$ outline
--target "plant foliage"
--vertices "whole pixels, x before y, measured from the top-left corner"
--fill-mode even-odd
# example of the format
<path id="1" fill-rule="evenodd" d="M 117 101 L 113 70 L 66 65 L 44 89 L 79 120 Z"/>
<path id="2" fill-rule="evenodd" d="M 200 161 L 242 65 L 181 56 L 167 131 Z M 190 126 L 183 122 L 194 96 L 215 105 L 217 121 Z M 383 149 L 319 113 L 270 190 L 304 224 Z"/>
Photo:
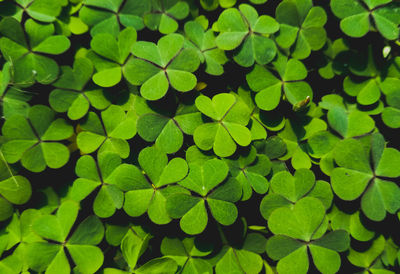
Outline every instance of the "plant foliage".
<path id="1" fill-rule="evenodd" d="M 73 273 L 138 274 L 161 273 L 217 273 L 400 273 L 400 141 L 400 2 L 395 0 L 82 0 L 0 0 L 0 273 Z"/>

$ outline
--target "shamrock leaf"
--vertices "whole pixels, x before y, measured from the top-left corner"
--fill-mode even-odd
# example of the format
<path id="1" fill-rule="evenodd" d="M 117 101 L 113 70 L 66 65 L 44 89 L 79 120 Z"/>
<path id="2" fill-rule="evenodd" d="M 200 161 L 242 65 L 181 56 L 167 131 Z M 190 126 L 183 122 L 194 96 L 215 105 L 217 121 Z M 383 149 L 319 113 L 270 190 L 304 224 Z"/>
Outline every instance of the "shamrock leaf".
<path id="1" fill-rule="evenodd" d="M 106 151 L 116 152 L 120 157 L 125 159 L 129 156 L 130 150 L 128 142 L 125 140 L 133 138 L 136 133 L 136 122 L 132 117 L 127 115 L 121 107 L 116 105 L 112 105 L 105 110 L 101 112 L 101 121 L 95 112 L 89 112 L 87 117 L 80 125 L 83 131 L 78 134 L 77 139 L 77 145 L 82 153 L 91 153 L 99 149 L 99 153 Z"/>
<path id="2" fill-rule="evenodd" d="M 222 184 L 227 177 L 229 169 L 226 163 L 221 160 L 215 159 L 210 159 L 203 164 L 195 163 L 189 164 L 189 174 L 183 181 L 179 182 L 180 185 L 200 195 L 202 197 L 193 196 L 189 194 L 181 193 L 174 194 L 168 197 L 166 207 L 168 213 L 172 218 L 179 219 L 181 228 L 185 233 L 192 235 L 201 233 L 205 228 L 208 222 L 208 215 L 206 209 L 206 202 L 215 220 L 224 225 L 229 225 L 233 224 L 237 217 L 238 212 L 234 203 L 241 198 L 241 185 L 234 179 L 229 179 L 226 183 Z"/>
<path id="3" fill-rule="evenodd" d="M 262 269 L 263 263 L 262 256 L 259 254 L 264 253 L 265 249 L 266 240 L 261 234 L 257 233 L 248 233 L 241 238 L 243 239 L 239 239 L 239 243 L 234 245 L 227 243 L 223 246 L 221 250 L 217 256 L 220 257 L 217 263 L 216 262 L 215 270 L 217 274 L 225 273 L 227 269 L 230 269 L 232 273 L 260 273 Z"/>
<path id="4" fill-rule="evenodd" d="M 241 4 L 238 9 L 234 8 L 230 8 L 223 11 L 220 15 L 217 22 L 220 33 L 215 41 L 218 47 L 223 50 L 232 50 L 237 49 L 234 53 L 233 59 L 241 66 L 248 67 L 252 66 L 255 62 L 262 65 L 266 64 L 273 60 L 276 54 L 276 47 L 274 41 L 265 36 L 277 32 L 279 28 L 279 24 L 275 20 L 275 19 L 267 15 L 259 16 L 255 8 L 247 4 Z"/>
<path id="5" fill-rule="evenodd" d="M 344 108 L 340 107 L 332 107 L 328 112 L 327 116 L 330 127 L 338 133 L 344 138 L 350 138 L 354 137 L 361 136 L 370 132 L 375 128 L 375 122 L 370 116 L 363 112 L 356 110 L 349 111 Z"/>
<path id="6" fill-rule="evenodd" d="M 399 36 L 399 30 L 400 18 L 399 13 L 400 7 L 398 3 L 391 0 L 371 1 L 365 0 L 350 2 L 343 0 L 331 0 L 330 5 L 333 13 L 342 20 L 340 22 L 340 27 L 344 33 L 352 37 L 361 37 L 367 34 L 371 30 L 377 30 L 385 38 L 389 40 L 396 40 Z"/>
<path id="7" fill-rule="evenodd" d="M 271 180 L 271 190 L 262 200 L 260 206 L 260 212 L 264 219 L 268 220 L 273 212 L 277 209 L 283 207 L 290 207 L 304 197 L 313 197 L 319 199 L 327 210 L 330 207 L 333 199 L 333 195 L 330 186 L 327 182 L 320 180 L 316 181 L 313 172 L 307 169 L 297 169 L 293 177 L 288 171 L 282 171 L 275 174 L 274 175 Z"/>
<path id="8" fill-rule="evenodd" d="M 48 23 L 54 22 L 60 14 L 63 7 L 69 3 L 64 0 L 18 0 L 13 2 L 11 1 L 6 1 L 0 4 L 0 10 L 5 10 L 6 17 L 12 15 L 6 12 L 14 11 L 13 17 L 19 21 L 21 21 L 24 11 L 29 16 L 34 19 L 41 22 Z"/>
<path id="9" fill-rule="evenodd" d="M 197 111 L 194 105 L 187 105 L 181 104 L 176 110 L 175 114 L 167 116 L 153 111 L 140 116 L 137 123 L 138 134 L 146 141 L 151 142 L 155 142 L 156 146 L 164 152 L 169 154 L 177 152 L 182 147 L 184 138 L 184 134 L 193 135 L 195 129 L 202 124 L 201 113 Z M 152 126 L 148 127 L 150 123 Z"/>
<path id="10" fill-rule="evenodd" d="M 287 100 L 293 105 L 295 105 L 309 97 L 312 99 L 313 93 L 311 87 L 304 80 L 307 76 L 307 70 L 301 61 L 294 59 L 289 59 L 283 55 L 279 55 L 276 61 L 272 62 L 276 71 L 278 72 L 279 78 L 266 68 L 262 66 L 256 65 L 250 73 L 246 75 L 247 82 L 252 90 L 256 92 L 255 101 L 257 105 L 260 109 L 269 111 L 274 109 L 279 105 L 283 92 Z"/>
<path id="11" fill-rule="evenodd" d="M 129 179 L 123 177 L 133 166 L 126 164 L 121 164 L 121 159 L 118 154 L 110 152 L 103 152 L 105 153 L 98 154 L 97 161 L 88 155 L 82 156 L 77 162 L 75 171 L 79 178 L 75 180 L 71 190 L 70 196 L 72 200 L 80 201 L 84 199 L 96 190 L 97 194 L 93 203 L 93 210 L 96 215 L 102 218 L 107 218 L 112 216 L 116 210 L 122 208 L 124 197 L 122 190 L 124 189 L 124 185 L 129 184 Z"/>
<path id="12" fill-rule="evenodd" d="M 386 101 L 388 105 L 383 111 L 381 116 L 383 121 L 388 127 L 393 128 L 400 128 L 400 88 L 399 90 L 393 91 L 387 94 L 386 97 Z"/>
<path id="13" fill-rule="evenodd" d="M 236 0 L 200 0 L 200 3 L 203 8 L 208 11 L 214 10 L 220 6 L 225 9 L 233 6 L 236 4 Z M 259 0 L 253 0 L 250 2 L 261 1 Z"/>
<path id="14" fill-rule="evenodd" d="M 145 41 L 140 41 L 134 44 L 132 52 L 136 57 L 129 60 L 125 66 L 124 75 L 129 82 L 134 85 L 141 85 L 140 92 L 143 97 L 148 100 L 157 100 L 163 97 L 167 92 L 170 85 L 175 89 L 181 92 L 191 91 L 196 85 L 197 81 L 196 77 L 192 74 L 199 66 L 199 60 L 198 55 L 194 49 L 183 48 L 185 38 L 179 34 L 170 34 L 160 38 L 157 44 Z"/>
<path id="15" fill-rule="evenodd" d="M 2 110 L 2 114 L 5 119 L 14 115 L 18 114 L 26 116 L 30 105 L 26 102 L 32 98 L 32 93 L 21 89 L 18 84 L 13 82 L 13 68 L 11 62 L 5 62 L 2 71 L 0 71 L 0 99 Z"/>
<path id="16" fill-rule="evenodd" d="M 32 191 L 31 185 L 28 179 L 20 175 L 16 175 L 14 170 L 10 167 L 6 161 L 2 152 L 0 150 L 0 202 L 1 206 L 0 215 L 0 221 L 6 220 L 11 216 L 13 212 L 13 208 L 12 204 L 20 205 L 26 203 L 29 199 L 31 197 Z"/>
<path id="17" fill-rule="evenodd" d="M 187 2 L 179 0 L 169 0 L 171 1 L 163 0 L 154 0 L 150 2 L 152 3 L 151 11 L 143 15 L 144 24 L 151 30 L 159 30 L 160 33 L 165 34 L 169 34 L 175 32 L 178 28 L 178 24 L 177 20 L 181 20 L 185 18 L 189 15 L 189 6 Z"/>
<path id="18" fill-rule="evenodd" d="M 66 248 L 76 266 L 76 270 L 86 273 L 94 273 L 101 267 L 104 258 L 101 249 L 96 246 L 103 238 L 104 232 L 104 228 L 100 220 L 94 216 L 90 216 L 81 222 L 74 232 L 70 236 L 70 231 L 75 222 L 78 215 L 79 208 L 78 204 L 72 201 L 65 201 L 60 206 L 55 215 L 43 215 L 37 218 L 33 223 L 32 227 L 36 234 L 49 241 L 41 241 L 30 244 L 27 251 L 29 264 L 32 269 L 39 272 L 54 273 L 70 273 L 70 267 L 65 250 Z"/>
<path id="19" fill-rule="evenodd" d="M 349 201 L 354 200 L 361 196 L 361 208 L 364 214 L 370 219 L 376 221 L 380 221 L 384 219 L 387 212 L 394 214 L 400 209 L 400 188 L 394 183 L 386 179 L 400 177 L 399 169 L 395 167 L 400 163 L 400 152 L 393 148 L 386 148 L 383 136 L 377 133 L 370 136 L 370 143 L 366 149 L 359 140 L 351 139 L 345 139 L 338 143 L 334 150 L 334 160 L 339 166 L 332 171 L 331 182 L 333 190 L 341 199 Z M 370 164 L 370 157 L 372 161 Z"/>
<path id="20" fill-rule="evenodd" d="M 176 261 L 181 268 L 182 273 L 213 273 L 213 269 L 210 263 L 201 258 L 209 255 L 213 251 L 211 246 L 206 245 L 200 241 L 196 241 L 196 238 L 192 237 L 181 240 L 177 238 L 172 238 L 166 237 L 162 240 L 160 249 L 163 255 Z"/>
<path id="21" fill-rule="evenodd" d="M 194 21 L 190 21 L 185 24 L 184 28 L 187 41 L 188 47 L 196 49 L 198 53 L 201 63 L 205 63 L 205 72 L 211 75 L 220 75 L 224 73 L 223 65 L 228 61 L 223 50 L 217 48 L 215 40 L 214 32 L 210 29 L 206 31 L 204 29 L 199 22 Z"/>
<path id="22" fill-rule="evenodd" d="M 58 77 L 59 69 L 57 63 L 52 59 L 42 54 L 57 55 L 63 53 L 70 47 L 70 42 L 68 38 L 62 35 L 52 35 L 56 32 L 53 24 L 42 25 L 31 19 L 26 20 L 24 27 L 26 31 L 25 33 L 19 22 L 15 19 L 11 17 L 6 17 L 1 20 L 0 25 L 0 33 L 4 36 L 0 38 L 0 49 L 6 60 L 10 62 L 13 68 L 14 82 L 27 85 L 32 85 L 36 81 L 43 84 L 47 84 L 52 82 Z"/>
<path id="23" fill-rule="evenodd" d="M 125 212 L 129 215 L 135 217 L 140 216 L 146 212 L 151 220 L 157 224 L 168 224 L 171 220 L 166 210 L 166 201 L 169 196 L 175 193 L 189 193 L 184 189 L 176 185 L 170 185 L 182 180 L 188 174 L 188 166 L 185 160 L 181 158 L 174 158 L 168 162 L 168 156 L 156 147 L 145 147 L 139 154 L 138 160 L 140 166 L 144 172 L 144 174 L 136 167 L 131 168 L 130 173 L 132 180 L 126 188 L 124 207 Z"/>
<path id="24" fill-rule="evenodd" d="M 79 18 L 90 27 L 90 34 L 94 36 L 100 33 L 108 33 L 115 37 L 117 37 L 120 31 L 120 24 L 124 27 L 131 27 L 137 30 L 143 29 L 144 27 L 142 16 L 146 13 L 150 11 L 151 3 L 150 1 L 139 1 L 131 0 L 123 1 L 119 0 L 115 1 L 97 0 L 84 0 L 84 5 L 79 11 Z"/>
<path id="25" fill-rule="evenodd" d="M 49 98 L 49 102 L 51 107 L 58 112 L 67 112 L 68 117 L 73 120 L 79 119 L 86 115 L 91 105 L 97 109 L 101 110 L 107 108 L 111 103 L 103 96 L 103 90 L 92 87 L 86 87 L 87 82 L 89 81 L 93 72 L 93 66 L 89 59 L 83 58 L 76 58 L 73 69 L 67 66 L 61 67 L 62 75 L 53 85 L 57 88 L 50 93 Z"/>
<path id="26" fill-rule="evenodd" d="M 327 21 L 327 17 L 326 13 L 322 7 L 313 7 L 312 0 L 307 0 L 303 1 L 299 0 L 283 0 L 276 9 L 276 19 L 280 24 L 280 28 L 275 40 L 279 46 L 286 49 L 292 47 L 292 57 L 298 59 L 304 59 L 308 57 L 312 51 L 321 49 L 325 44 L 327 36 L 324 26 Z"/>
<path id="27" fill-rule="evenodd" d="M 241 146 L 248 146 L 251 141 L 251 134 L 249 130 L 246 126 L 249 122 L 250 114 L 245 104 L 241 101 L 237 99 L 234 95 L 226 93 L 221 93 L 216 95 L 211 99 L 205 96 L 201 95 L 196 99 L 196 107 L 204 114 L 214 120 L 214 122 L 203 124 L 196 128 L 193 138 L 195 143 L 200 149 L 209 150 L 212 148 L 216 155 L 223 157 L 229 157 L 235 152 L 238 144 Z"/>
<path id="28" fill-rule="evenodd" d="M 342 230 L 333 231 L 325 234 L 328 225 L 325 216 L 325 209 L 322 203 L 318 199 L 311 197 L 307 197 L 300 200 L 291 208 L 285 207 L 276 209 L 271 215 L 268 221 L 268 226 L 271 231 L 275 235 L 268 239 L 266 249 L 268 256 L 275 260 L 279 260 L 277 266 L 278 273 L 307 273 L 309 268 L 308 251 L 309 248 L 316 268 L 323 273 L 336 273 L 340 267 L 340 257 L 338 253 L 349 249 L 350 239 L 347 232 Z"/>
<path id="29" fill-rule="evenodd" d="M 351 248 L 347 257 L 350 262 L 354 265 L 366 269 L 371 269 L 372 273 L 375 273 L 374 269 L 376 269 L 378 274 L 380 269 L 379 265 L 379 261 L 380 261 L 378 257 L 381 255 L 385 248 L 385 239 L 383 235 L 382 235 L 375 239 L 369 249 L 363 252 L 359 252 Z M 376 268 L 375 264 L 378 266 Z"/>
<path id="30" fill-rule="evenodd" d="M 327 126 L 326 122 L 318 117 L 314 117 L 310 116 L 313 110 L 310 107 L 309 113 L 303 113 L 286 120 L 285 127 L 282 131 L 278 133 L 278 136 L 284 140 L 287 146 L 287 152 L 285 156 L 280 157 L 280 160 L 288 160 L 290 157 L 292 166 L 296 169 L 303 168 L 311 168 L 311 160 L 308 154 L 308 146 L 303 142 L 312 138 L 319 133 L 326 132 Z"/>
<path id="31" fill-rule="evenodd" d="M 24 211 L 20 214 L 14 213 L 9 223 L 5 229 L 6 234 L 2 233 L 1 239 L 4 239 L 5 234 L 7 237 L 7 242 L 0 240 L 3 248 L 11 254 L 8 257 L 4 258 L 4 256 L 0 262 L 0 268 L 2 272 L 6 273 L 27 272 L 29 268 L 27 257 L 27 250 L 30 244 L 34 242 L 42 241 L 41 237 L 36 234 L 32 229 L 32 224 L 36 218 L 42 215 L 40 211 L 32 208 Z"/>
<path id="32" fill-rule="evenodd" d="M 237 91 L 237 99 L 245 104 L 247 108 L 246 112 L 250 113 L 250 120 L 248 125 L 252 136 L 252 140 L 263 140 L 267 137 L 267 133 L 266 128 L 270 129 L 267 122 L 265 124 L 263 113 L 261 113 L 259 108 L 255 105 L 250 89 L 241 87 L 239 87 Z M 232 92 L 234 95 L 236 94 Z"/>
<path id="33" fill-rule="evenodd" d="M 331 226 L 333 230 L 337 230 L 341 229 L 345 230 L 355 239 L 359 241 L 369 241 L 374 237 L 375 233 L 364 226 L 359 211 L 352 214 L 348 214 L 341 211 L 335 206 L 334 206 L 328 216 L 330 220 Z"/>
<path id="34" fill-rule="evenodd" d="M 88 54 L 88 56 L 92 61 L 97 71 L 92 78 L 94 83 L 103 87 L 111 87 L 117 84 L 121 81 L 125 65 L 128 57 L 137 39 L 137 34 L 134 28 L 129 27 L 120 32 L 117 38 L 108 33 L 100 33 L 95 35 L 91 41 L 91 47 L 93 51 Z"/>
<path id="35" fill-rule="evenodd" d="M 349 68 L 352 74 L 346 76 L 343 82 L 343 88 L 346 93 L 352 97 L 356 97 L 357 101 L 360 105 L 365 105 L 369 106 L 377 103 L 381 97 L 381 93 L 387 94 L 395 90 L 397 88 L 393 88 L 399 83 L 398 73 L 395 74 L 384 72 L 390 70 L 390 68 L 381 67 L 380 60 L 376 57 L 376 53 L 370 45 L 367 50 L 359 52 L 357 55 L 352 54 L 350 60 Z"/>
<path id="36" fill-rule="evenodd" d="M 400 68 L 399 70 L 400 58 L 396 56 L 392 63 L 388 68 L 387 76 L 381 83 L 381 88 L 383 93 L 385 94 L 386 98 L 387 107 L 382 111 L 382 117 L 381 115 L 383 121 L 388 127 L 393 128 L 400 128 L 400 106 L 399 102 L 400 94 L 398 87 L 400 83 Z"/>
<path id="37" fill-rule="evenodd" d="M 141 229 L 137 229 L 133 225 L 127 232 L 123 238 L 120 247 L 124 258 L 126 263 L 127 263 L 126 272 L 121 270 L 112 268 L 108 268 L 104 269 L 104 273 L 108 274 L 119 273 L 175 273 L 178 267 L 177 263 L 172 259 L 166 257 L 158 258 L 149 261 L 142 266 L 138 266 L 137 263 L 139 259 L 143 254 L 148 246 L 149 241 L 152 237 L 151 234 L 146 232 Z"/>
<path id="38" fill-rule="evenodd" d="M 257 155 L 256 149 L 252 145 L 249 149 L 245 150 L 238 155 L 232 158 L 227 158 L 223 160 L 229 165 L 231 175 L 236 178 L 236 180 L 240 182 L 242 186 L 242 201 L 246 201 L 251 197 L 253 190 L 259 194 L 264 194 L 268 191 L 269 183 L 265 176 L 270 173 L 271 167 L 271 163 L 268 157 L 261 154 Z"/>
<path id="39" fill-rule="evenodd" d="M 3 154 L 8 163 L 15 163 L 21 160 L 21 164 L 27 169 L 34 172 L 40 172 L 45 170 L 46 166 L 53 168 L 59 168 L 65 165 L 69 159 L 69 152 L 66 146 L 58 142 L 66 139 L 72 136 L 74 129 L 61 118 L 55 119 L 55 113 L 48 107 L 41 105 L 36 105 L 29 109 L 27 118 L 20 115 L 15 115 L 6 120 L 2 128 L 2 132 L 7 141 L 2 147 Z"/>

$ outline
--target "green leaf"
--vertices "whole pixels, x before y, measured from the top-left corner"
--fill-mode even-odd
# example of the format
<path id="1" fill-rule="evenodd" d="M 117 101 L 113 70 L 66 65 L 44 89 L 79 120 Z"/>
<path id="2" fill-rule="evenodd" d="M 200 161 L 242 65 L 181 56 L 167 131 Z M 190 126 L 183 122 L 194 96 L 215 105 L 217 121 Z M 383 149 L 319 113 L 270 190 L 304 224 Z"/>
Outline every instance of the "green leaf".
<path id="1" fill-rule="evenodd" d="M 305 241 L 309 241 L 324 219 L 325 213 L 325 208 L 317 198 L 307 197 L 300 200 L 294 205 L 293 209 L 287 208 L 285 207 L 277 209 L 270 214 L 268 225 L 270 230 L 275 234 L 284 235 Z"/>

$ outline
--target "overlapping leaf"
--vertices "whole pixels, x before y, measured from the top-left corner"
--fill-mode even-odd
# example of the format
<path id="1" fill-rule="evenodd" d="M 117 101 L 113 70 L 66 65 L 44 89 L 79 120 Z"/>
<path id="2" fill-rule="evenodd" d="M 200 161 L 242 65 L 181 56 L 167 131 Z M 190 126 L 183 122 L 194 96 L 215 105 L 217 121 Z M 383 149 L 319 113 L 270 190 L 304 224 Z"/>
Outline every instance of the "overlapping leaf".
<path id="1" fill-rule="evenodd" d="M 72 120 L 76 120 L 81 118 L 88 113 L 90 105 L 97 109 L 102 110 L 108 107 L 111 103 L 104 97 L 103 90 L 93 86 L 87 86 L 88 81 L 90 80 L 93 72 L 93 66 L 89 59 L 83 58 L 79 58 L 75 60 L 74 66 L 72 69 L 67 66 L 61 67 L 62 74 L 58 80 L 53 85 L 57 88 L 51 92 L 49 96 L 49 102 L 51 107 L 58 112 L 67 112 L 68 117 Z"/>
<path id="2" fill-rule="evenodd" d="M 140 41 L 134 44 L 132 52 L 135 56 L 128 61 L 125 67 L 124 75 L 129 82 L 134 85 L 141 85 L 140 92 L 143 97 L 148 100 L 157 100 L 163 97 L 171 86 L 178 91 L 185 92 L 192 90 L 195 86 L 197 82 L 197 78 L 192 72 L 196 71 L 200 62 L 197 53 L 194 49 L 183 48 L 185 38 L 179 34 L 170 34 L 162 37 L 157 44 L 145 41 Z"/>
<path id="3" fill-rule="evenodd" d="M 125 187 L 127 191 L 125 195 L 124 209 L 127 214 L 134 217 L 140 216 L 146 212 L 151 220 L 155 223 L 160 224 L 170 223 L 171 219 L 166 209 L 166 201 L 171 194 L 178 193 L 188 193 L 188 191 L 179 186 L 173 184 L 185 178 L 188 172 L 188 166 L 185 160 L 179 157 L 174 158 L 169 161 L 167 155 L 162 151 L 154 147 L 147 147 L 140 152 L 138 159 L 140 166 L 144 172 L 143 174 L 138 168 L 133 166 L 128 170 L 131 178 L 130 184 Z"/>
<path id="4" fill-rule="evenodd" d="M 70 42 L 68 38 L 62 35 L 54 35 L 55 31 L 54 25 L 50 24 L 40 24 L 31 19 L 27 20 L 24 25 L 25 31 L 19 22 L 15 19 L 11 17 L 6 17 L 1 20 L 0 25 L 0 33 L 4 36 L 0 38 L 0 49 L 6 60 L 10 62 L 13 68 L 14 82 L 27 85 L 32 85 L 36 81 L 43 84 L 47 84 L 53 82 L 58 76 L 59 72 L 59 68 L 57 64 L 53 59 L 42 54 L 55 55 L 63 53 L 70 47 Z"/>
<path id="5" fill-rule="evenodd" d="M 39 272 L 46 271 L 46 273 L 70 273 L 71 267 L 66 256 L 66 250 L 67 250 L 76 266 L 76 270 L 85 273 L 94 273 L 101 267 L 104 257 L 100 248 L 96 246 L 103 238 L 104 232 L 104 228 L 100 220 L 94 216 L 90 216 L 80 223 L 69 238 L 70 231 L 76 220 L 78 214 L 79 208 L 78 204 L 72 201 L 66 201 L 58 208 L 56 215 L 44 215 L 37 218 L 32 225 L 33 231 L 48 241 L 40 241 L 30 244 L 27 251 L 30 268 Z"/>
<path id="6" fill-rule="evenodd" d="M 361 37 L 367 34 L 371 30 L 377 30 L 385 38 L 391 40 L 397 39 L 399 36 L 399 31 L 400 17 L 399 12 L 400 8 L 399 3 L 389 0 L 370 1 L 366 0 L 354 1 L 350 2 L 345 0 L 332 0 L 330 4 L 334 14 L 341 19 L 340 23 L 340 27 L 344 33 L 352 37 Z"/>
<path id="7" fill-rule="evenodd" d="M 218 47 L 223 50 L 232 50 L 236 49 L 233 59 L 240 65 L 246 67 L 252 66 L 255 62 L 262 65 L 269 63 L 275 57 L 277 49 L 274 41 L 265 36 L 279 31 L 279 25 L 275 20 L 275 19 L 267 15 L 263 15 L 259 16 L 256 9 L 247 4 L 241 4 L 238 9 L 234 8 L 230 8 L 223 11 L 220 15 L 217 22 L 220 33 L 215 41 Z"/>
<path id="8" fill-rule="evenodd" d="M 308 73 L 306 68 L 302 62 L 296 59 L 290 59 L 280 54 L 277 59 L 273 64 L 279 76 L 277 77 L 273 72 L 262 66 L 256 65 L 250 73 L 246 75 L 247 82 L 252 90 L 256 92 L 255 101 L 257 105 L 260 109 L 269 111 L 275 109 L 279 104 L 283 93 L 288 101 L 293 105 L 294 105 L 304 100 L 309 96 L 312 102 L 313 93 L 311 88 L 307 82 L 303 81 L 307 76 Z"/>
<path id="9" fill-rule="evenodd" d="M 208 222 L 208 216 L 206 208 L 207 204 L 215 220 L 224 225 L 231 225 L 236 220 L 238 212 L 234 203 L 241 198 L 241 187 L 238 181 L 234 179 L 229 179 L 223 183 L 227 176 L 229 169 L 226 163 L 217 159 L 211 159 L 202 164 L 196 163 L 189 164 L 190 171 L 188 175 L 183 181 L 179 182 L 180 185 L 200 195 L 202 197 L 194 196 L 189 194 L 181 193 L 174 194 L 168 197 L 166 207 L 168 214 L 173 218 L 180 219 L 180 225 L 182 230 L 188 234 L 192 235 L 201 233 L 206 227 Z"/>
<path id="10" fill-rule="evenodd" d="M 82 153 L 91 153 L 99 149 L 99 153 L 106 151 L 116 152 L 121 158 L 128 158 L 130 151 L 129 143 L 125 140 L 133 138 L 136 133 L 136 121 L 133 117 L 126 114 L 122 107 L 116 105 L 112 105 L 105 110 L 101 112 L 101 119 L 93 112 L 89 112 L 86 118 L 80 125 L 83 131 L 78 134 L 77 139 L 77 145 Z"/>
<path id="11" fill-rule="evenodd" d="M 120 32 L 116 38 L 108 33 L 99 33 L 95 35 L 91 41 L 91 45 L 93 52 L 89 53 L 88 56 L 92 61 L 97 71 L 92 78 L 96 84 L 102 87 L 111 87 L 117 84 L 121 81 L 125 65 L 129 55 L 132 50 L 137 38 L 137 34 L 134 28 L 129 27 Z"/>
<path id="12" fill-rule="evenodd" d="M 245 126 L 248 124 L 250 117 L 250 113 L 246 105 L 241 101 L 237 99 L 234 95 L 226 93 L 221 93 L 216 95 L 211 99 L 202 95 L 196 99 L 196 106 L 202 113 L 211 118 L 214 122 L 202 124 L 195 129 L 193 138 L 195 143 L 200 149 L 207 150 L 213 149 L 214 153 L 221 157 L 227 157 L 232 155 L 237 149 L 237 144 L 241 146 L 248 146 L 251 141 L 251 131 Z"/>
<path id="13" fill-rule="evenodd" d="M 2 128 L 3 135 L 6 139 L 6 143 L 1 148 L 5 158 L 8 163 L 14 163 L 21 161 L 22 166 L 31 171 L 38 172 L 45 170 L 46 166 L 53 168 L 59 168 L 65 165 L 69 159 L 69 152 L 66 146 L 58 141 L 64 140 L 72 136 L 73 132 L 73 128 L 63 119 L 55 117 L 55 113 L 48 107 L 41 105 L 36 105 L 30 108 L 27 118 L 21 115 L 11 116 L 4 124 Z"/>
<path id="14" fill-rule="evenodd" d="M 143 20 L 145 25 L 152 30 L 159 30 L 159 32 L 163 34 L 167 34 L 175 32 L 178 28 L 178 20 L 182 20 L 189 15 L 189 6 L 187 2 L 179 0 L 152 0 L 151 11 L 148 13 L 144 14 Z"/>
<path id="15" fill-rule="evenodd" d="M 386 148 L 383 136 L 378 133 L 371 135 L 369 144 L 366 148 L 360 141 L 353 139 L 346 139 L 340 142 L 336 147 L 334 151 L 334 158 L 339 167 L 334 169 L 331 176 L 331 183 L 334 191 L 342 200 L 355 200 L 361 196 L 361 208 L 364 214 L 370 219 L 376 221 L 380 221 L 384 219 L 387 212 L 394 214 L 400 209 L 400 188 L 393 182 L 387 180 L 387 178 L 396 178 L 400 175 L 399 171 L 396 167 L 400 162 L 400 152 L 393 148 Z"/>
<path id="16" fill-rule="evenodd" d="M 309 250 L 316 268 L 323 273 L 335 273 L 340 269 L 341 260 L 338 252 L 342 252 L 349 249 L 350 239 L 346 231 L 340 230 L 330 232 L 326 234 L 327 226 L 327 220 L 325 216 L 325 209 L 322 203 L 318 199 L 311 197 L 307 197 L 300 200 L 291 208 L 285 207 L 277 209 L 271 214 L 268 223 L 269 230 L 276 235 L 268 239 L 266 247 L 267 254 L 274 260 L 278 260 L 277 269 L 278 273 L 289 273 L 293 272 L 300 273 L 308 273 L 309 266 L 308 251 Z"/>
<path id="17" fill-rule="evenodd" d="M 291 47 L 291 55 L 297 59 L 303 59 L 308 57 L 311 53 L 311 51 L 320 50 L 325 44 L 327 36 L 324 26 L 327 21 L 327 16 L 325 10 L 319 6 L 313 7 L 313 0 L 284 0 L 278 6 L 275 13 L 276 19 L 280 24 L 280 28 L 276 37 L 276 41 L 278 45 L 286 49 Z"/>
<path id="18" fill-rule="evenodd" d="M 150 11 L 151 5 L 151 1 L 141 1 L 131 0 L 125 1 L 119 0 L 115 1 L 95 0 L 84 0 L 84 6 L 79 11 L 79 18 L 91 28 L 90 31 L 91 35 L 94 36 L 100 33 L 108 33 L 117 38 L 121 28 L 121 24 L 124 27 L 131 27 L 137 30 L 143 29 L 144 25 L 142 16 L 146 13 Z"/>

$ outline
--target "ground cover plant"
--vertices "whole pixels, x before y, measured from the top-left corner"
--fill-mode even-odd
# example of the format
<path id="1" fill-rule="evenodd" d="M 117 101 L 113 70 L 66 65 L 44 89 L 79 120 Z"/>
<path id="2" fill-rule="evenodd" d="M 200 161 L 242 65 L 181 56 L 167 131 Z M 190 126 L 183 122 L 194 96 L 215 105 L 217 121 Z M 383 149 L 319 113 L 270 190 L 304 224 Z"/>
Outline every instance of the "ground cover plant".
<path id="1" fill-rule="evenodd" d="M 0 0 L 0 273 L 102 273 L 109 274 L 132 273 L 230 273 L 400 273 L 400 2 L 396 0 L 25 0 Z"/>

